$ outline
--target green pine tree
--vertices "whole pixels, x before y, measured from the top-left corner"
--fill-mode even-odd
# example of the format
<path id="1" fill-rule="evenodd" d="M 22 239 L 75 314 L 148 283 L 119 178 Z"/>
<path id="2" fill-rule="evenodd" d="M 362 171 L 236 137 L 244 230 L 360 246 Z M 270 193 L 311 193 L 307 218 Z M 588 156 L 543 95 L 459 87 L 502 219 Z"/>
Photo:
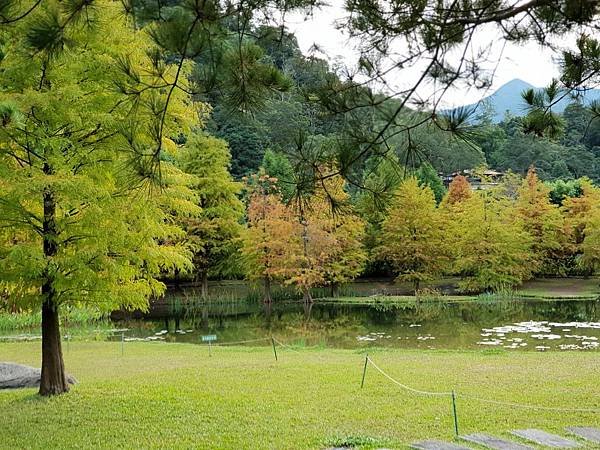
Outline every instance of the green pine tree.
<path id="1" fill-rule="evenodd" d="M 242 185 L 234 181 L 228 169 L 232 159 L 225 141 L 199 133 L 194 135 L 188 140 L 180 157 L 180 166 L 186 172 L 194 175 L 197 179 L 193 186 L 199 199 L 200 215 L 186 220 L 186 228 L 194 249 L 194 266 L 200 280 L 204 297 L 208 296 L 208 276 L 220 277 L 235 275 L 241 271 L 238 255 L 241 244 L 241 222 L 244 212 L 244 207 L 238 196 Z"/>

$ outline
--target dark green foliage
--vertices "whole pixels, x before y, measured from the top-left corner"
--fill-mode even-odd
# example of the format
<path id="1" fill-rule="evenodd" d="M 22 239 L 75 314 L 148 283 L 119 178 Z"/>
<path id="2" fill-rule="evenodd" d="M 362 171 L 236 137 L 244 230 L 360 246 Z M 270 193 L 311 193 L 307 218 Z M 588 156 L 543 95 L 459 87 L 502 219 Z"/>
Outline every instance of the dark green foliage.
<path id="1" fill-rule="evenodd" d="M 287 202 L 291 199 L 294 193 L 295 179 L 292 166 L 286 155 L 269 149 L 265 152 L 261 166 L 265 173 L 270 176 L 277 178 L 276 184 L 282 195 L 283 200 Z"/>
<path id="2" fill-rule="evenodd" d="M 565 198 L 570 197 L 577 197 L 581 196 L 582 192 L 580 182 L 579 180 L 571 180 L 567 181 L 561 180 L 556 180 L 556 181 L 548 183 L 551 189 L 550 194 L 550 199 L 552 203 L 561 206 Z"/>
<path id="3" fill-rule="evenodd" d="M 446 189 L 443 184 L 438 174 L 434 168 L 429 163 L 425 163 L 417 170 L 415 174 L 421 186 L 427 186 L 433 191 L 435 199 L 437 204 L 439 204 L 446 192 Z"/>
<path id="4" fill-rule="evenodd" d="M 210 125 L 210 130 L 217 136 L 225 140 L 229 145 L 232 157 L 231 172 L 235 177 L 240 177 L 256 171 L 260 166 L 268 141 L 267 131 L 263 124 L 249 116 L 233 115 L 227 112 L 225 108 L 216 108 L 213 114 L 213 119 Z"/>

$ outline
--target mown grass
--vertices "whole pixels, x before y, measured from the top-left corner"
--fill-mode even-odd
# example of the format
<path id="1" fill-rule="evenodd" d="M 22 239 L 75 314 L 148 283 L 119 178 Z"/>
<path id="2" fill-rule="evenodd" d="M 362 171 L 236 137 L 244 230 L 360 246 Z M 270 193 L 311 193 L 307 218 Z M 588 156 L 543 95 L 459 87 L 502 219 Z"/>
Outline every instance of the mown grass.
<path id="1" fill-rule="evenodd" d="M 409 442 L 426 438 L 454 439 L 450 398 L 414 395 L 401 389 L 369 367 L 364 390 L 359 387 L 365 355 L 357 351 L 322 349 L 303 349 L 298 352 L 279 348 L 279 361 L 275 361 L 271 347 L 214 347 L 210 358 L 206 347 L 186 344 L 147 343 L 126 343 L 124 356 L 120 355 L 120 342 L 75 342 L 65 354 L 68 370 L 81 381 L 68 395 L 47 399 L 38 398 L 33 389 L 0 392 L 1 448 L 165 448 L 282 449 L 322 448 L 346 443 L 369 448 L 405 448 Z M 488 405 L 462 398 L 460 394 L 471 394 L 506 401 L 575 408 L 600 408 L 600 393 L 597 387 L 599 361 L 597 353 L 470 351 L 435 351 L 373 350 L 370 355 L 378 365 L 400 381 L 421 389 L 436 391 L 457 389 L 460 433 L 485 431 L 507 437 L 509 429 L 535 427 L 560 433 L 569 425 L 599 425 L 599 414 L 525 410 L 511 407 Z M 0 359 L 39 365 L 39 343 L 0 343 Z"/>

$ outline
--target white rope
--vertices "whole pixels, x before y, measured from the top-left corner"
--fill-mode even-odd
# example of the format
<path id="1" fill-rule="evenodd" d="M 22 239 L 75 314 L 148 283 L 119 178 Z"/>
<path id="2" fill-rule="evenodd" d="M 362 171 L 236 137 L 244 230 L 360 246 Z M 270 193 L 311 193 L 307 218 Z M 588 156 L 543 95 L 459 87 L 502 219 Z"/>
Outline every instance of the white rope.
<path id="1" fill-rule="evenodd" d="M 600 413 L 600 409 L 582 408 L 569 408 L 551 407 L 534 405 L 521 403 L 492 400 L 466 394 L 456 394 L 455 392 L 456 397 L 502 406 L 506 406 L 519 408 L 563 412 L 573 412 L 596 413 Z M 389 375 L 380 368 L 367 356 L 367 361 L 378 371 L 384 376 L 395 384 L 406 390 L 417 394 L 435 396 L 451 396 L 453 392 L 434 392 L 422 391 L 411 387 L 401 383 Z"/>
<path id="2" fill-rule="evenodd" d="M 301 353 L 292 347 L 278 340 L 277 338 L 273 337 L 272 339 L 279 345 L 283 347 L 287 348 L 292 351 L 296 353 Z"/>
<path id="3" fill-rule="evenodd" d="M 270 340 L 270 338 L 266 337 L 262 338 L 247 340 L 231 342 L 227 342 L 211 344 L 213 346 L 222 346 L 233 345 L 249 343 Z"/>
<path id="4" fill-rule="evenodd" d="M 404 389 L 411 392 L 422 395 L 437 396 L 451 396 L 453 392 L 432 392 L 419 390 L 406 385 L 398 381 L 389 375 L 380 368 L 367 356 L 366 358 L 369 363 L 378 371 L 387 378 L 395 384 Z"/>

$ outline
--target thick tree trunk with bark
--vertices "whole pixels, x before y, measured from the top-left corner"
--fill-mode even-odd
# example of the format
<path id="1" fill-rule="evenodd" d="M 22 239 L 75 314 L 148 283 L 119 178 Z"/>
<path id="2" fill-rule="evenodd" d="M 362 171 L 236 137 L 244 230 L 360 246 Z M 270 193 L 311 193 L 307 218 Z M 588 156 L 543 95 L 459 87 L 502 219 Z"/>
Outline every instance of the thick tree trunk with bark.
<path id="1" fill-rule="evenodd" d="M 272 303 L 271 290 L 271 281 L 269 277 L 264 277 L 263 280 L 263 302 L 267 304 L 268 304 Z"/>
<path id="2" fill-rule="evenodd" d="M 59 324 L 58 306 L 52 300 L 45 300 L 42 306 L 42 359 L 41 378 L 39 394 L 43 396 L 58 395 L 69 391 L 69 385 L 67 381 L 64 365 Z"/>
<path id="3" fill-rule="evenodd" d="M 41 293 L 43 298 L 42 311 L 42 359 L 41 378 L 39 394 L 45 396 L 61 394 L 70 391 L 66 376 L 62 351 L 59 318 L 59 309 L 57 299 L 57 294 L 54 288 L 54 275 L 51 266 L 52 258 L 58 253 L 56 222 L 56 203 L 54 194 L 50 188 L 45 188 L 43 195 L 43 248 L 47 263 L 46 271 Z M 51 173 L 49 168 L 47 173 Z"/>

